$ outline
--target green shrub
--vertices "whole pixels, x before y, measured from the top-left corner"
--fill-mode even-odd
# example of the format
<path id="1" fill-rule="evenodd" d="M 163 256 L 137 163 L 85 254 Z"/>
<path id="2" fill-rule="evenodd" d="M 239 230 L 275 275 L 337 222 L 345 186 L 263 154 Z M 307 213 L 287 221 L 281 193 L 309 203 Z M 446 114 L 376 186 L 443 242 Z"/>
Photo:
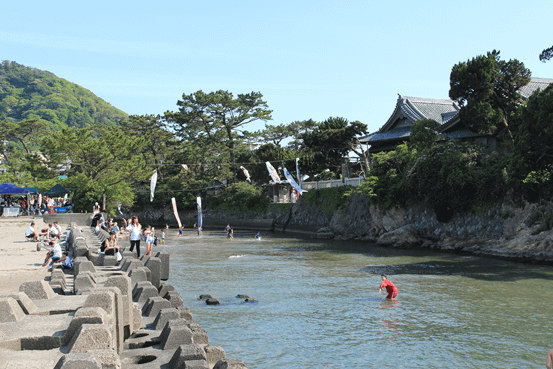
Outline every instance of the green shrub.
<path id="1" fill-rule="evenodd" d="M 347 205 L 347 194 L 352 191 L 352 186 L 343 186 L 339 187 L 310 190 L 302 195 L 302 200 L 307 204 L 316 205 L 318 210 L 327 212 L 330 217 L 334 211 L 338 209 L 345 209 Z"/>
<path id="2" fill-rule="evenodd" d="M 253 215 L 265 212 L 269 203 L 269 200 L 263 188 L 259 188 L 245 182 L 238 182 L 230 185 L 220 194 L 207 198 L 207 203 L 211 206 L 218 210 L 223 210 L 232 213 L 248 213 Z"/>

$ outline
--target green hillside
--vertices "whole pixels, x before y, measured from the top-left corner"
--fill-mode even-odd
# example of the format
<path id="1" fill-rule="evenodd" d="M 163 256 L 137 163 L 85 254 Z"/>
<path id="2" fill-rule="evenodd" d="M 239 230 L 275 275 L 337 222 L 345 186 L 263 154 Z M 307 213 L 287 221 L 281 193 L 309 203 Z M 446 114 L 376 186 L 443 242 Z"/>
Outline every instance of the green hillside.
<path id="1" fill-rule="evenodd" d="M 58 77 L 49 72 L 24 66 L 15 62 L 3 61 L 0 65 L 0 121 L 14 122 L 34 118 L 41 118 L 51 123 L 51 128 L 57 130 L 67 127 L 82 127 L 97 124 L 115 125 L 116 121 L 126 118 L 127 114 L 101 99 L 88 90 L 68 81 Z"/>

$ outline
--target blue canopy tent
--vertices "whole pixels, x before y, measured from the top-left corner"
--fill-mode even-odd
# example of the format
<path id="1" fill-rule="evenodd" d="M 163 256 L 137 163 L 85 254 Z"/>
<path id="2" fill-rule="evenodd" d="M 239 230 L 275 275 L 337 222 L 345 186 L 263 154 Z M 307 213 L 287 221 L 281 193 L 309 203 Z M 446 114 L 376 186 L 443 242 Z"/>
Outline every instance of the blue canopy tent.
<path id="1" fill-rule="evenodd" d="M 71 191 L 58 184 L 57 184 L 51 188 L 43 193 L 46 196 L 55 196 L 68 195 L 72 192 Z M 59 213 L 63 213 L 71 211 L 71 206 L 56 206 L 55 208 L 54 206 L 54 211 L 58 212 Z"/>
<path id="2" fill-rule="evenodd" d="M 48 196 L 58 196 L 68 194 L 72 193 L 70 192 L 72 191 L 65 188 L 58 184 L 57 184 L 51 188 L 43 193 L 43 195 Z"/>
<path id="3" fill-rule="evenodd" d="M 21 196 L 28 196 L 29 192 L 27 189 L 16 186 L 10 183 L 5 183 L 0 185 L 0 195 Z M 19 216 L 19 207 L 3 207 L 2 212 L 4 216 Z"/>
<path id="4" fill-rule="evenodd" d="M 37 195 L 39 193 L 37 188 L 35 187 L 22 187 L 30 192 L 28 193 L 32 195 Z"/>
<path id="5" fill-rule="evenodd" d="M 0 185 L 0 195 L 10 195 L 19 196 L 28 195 L 29 191 L 25 188 L 21 188 L 10 183 L 6 182 L 6 183 Z"/>

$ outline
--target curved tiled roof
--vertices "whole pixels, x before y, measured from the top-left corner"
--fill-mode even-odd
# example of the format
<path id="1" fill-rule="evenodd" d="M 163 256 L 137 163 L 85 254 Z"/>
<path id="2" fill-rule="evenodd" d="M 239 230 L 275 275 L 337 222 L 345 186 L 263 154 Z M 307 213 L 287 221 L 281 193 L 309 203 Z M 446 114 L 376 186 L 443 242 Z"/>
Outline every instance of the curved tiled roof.
<path id="1" fill-rule="evenodd" d="M 369 143 L 373 142 L 378 141 L 392 140 L 400 138 L 406 138 L 410 136 L 411 127 L 405 127 L 403 128 L 394 129 L 382 132 L 377 132 L 365 137 L 360 140 L 363 143 Z"/>
<path id="2" fill-rule="evenodd" d="M 551 84 L 553 83 L 553 79 L 539 78 L 531 78 L 531 80 L 527 85 L 522 87 L 519 92 L 523 97 L 523 99 L 528 99 L 532 94 L 534 92 L 539 89 L 543 90 Z"/>
<path id="3" fill-rule="evenodd" d="M 401 95 L 398 95 L 398 99 L 393 113 L 383 127 L 378 131 L 381 132 L 391 129 L 399 117 L 403 116 L 413 123 L 418 120 L 423 119 L 431 119 L 441 124 L 450 118 L 457 112 L 459 111 L 459 106 L 455 101 L 449 100 L 434 99 L 411 97 L 405 97 Z"/>

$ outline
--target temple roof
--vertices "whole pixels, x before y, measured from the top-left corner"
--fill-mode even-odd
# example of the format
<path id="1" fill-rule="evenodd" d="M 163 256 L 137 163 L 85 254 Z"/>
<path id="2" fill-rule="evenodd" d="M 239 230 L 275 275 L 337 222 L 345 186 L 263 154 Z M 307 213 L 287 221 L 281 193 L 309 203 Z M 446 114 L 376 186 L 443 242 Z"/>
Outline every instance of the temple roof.
<path id="1" fill-rule="evenodd" d="M 412 124 L 421 119 L 431 119 L 437 122 L 441 125 L 440 130 L 443 138 L 459 138 L 476 137 L 480 135 L 463 128 L 454 131 L 460 122 L 459 115 L 460 107 L 456 101 L 450 100 L 434 99 L 402 96 L 398 94 L 397 102 L 394 111 L 388 120 L 379 130 L 359 139 L 362 144 L 370 144 L 389 145 L 391 141 L 403 141 L 409 138 Z M 549 85 L 553 83 L 553 79 L 537 78 L 531 78 L 531 81 L 519 90 L 524 99 L 528 99 L 531 94 L 539 89 L 543 90 Z"/>
<path id="2" fill-rule="evenodd" d="M 408 120 L 408 124 L 411 125 L 416 121 L 422 119 L 431 119 L 441 124 L 459 111 L 459 106 L 455 101 L 449 100 L 434 99 L 413 97 L 405 97 L 398 94 L 398 98 L 395 109 L 391 116 L 383 127 L 378 131 L 381 132 L 395 128 L 400 128 L 394 126 L 398 120 L 404 118 Z"/>
<path id="3" fill-rule="evenodd" d="M 534 92 L 539 89 L 544 90 L 551 84 L 553 83 L 553 79 L 539 78 L 531 78 L 531 80 L 527 85 L 522 87 L 519 92 L 523 97 L 523 99 L 528 99 L 531 95 Z"/>
<path id="4" fill-rule="evenodd" d="M 371 134 L 360 138 L 361 143 L 401 139 L 405 139 L 409 137 L 412 124 L 417 121 L 423 119 L 431 119 L 441 124 L 446 122 L 457 114 L 459 110 L 459 106 L 455 101 L 447 100 L 412 97 L 405 97 L 398 94 L 398 99 L 393 113 L 384 126 L 377 131 Z"/>

